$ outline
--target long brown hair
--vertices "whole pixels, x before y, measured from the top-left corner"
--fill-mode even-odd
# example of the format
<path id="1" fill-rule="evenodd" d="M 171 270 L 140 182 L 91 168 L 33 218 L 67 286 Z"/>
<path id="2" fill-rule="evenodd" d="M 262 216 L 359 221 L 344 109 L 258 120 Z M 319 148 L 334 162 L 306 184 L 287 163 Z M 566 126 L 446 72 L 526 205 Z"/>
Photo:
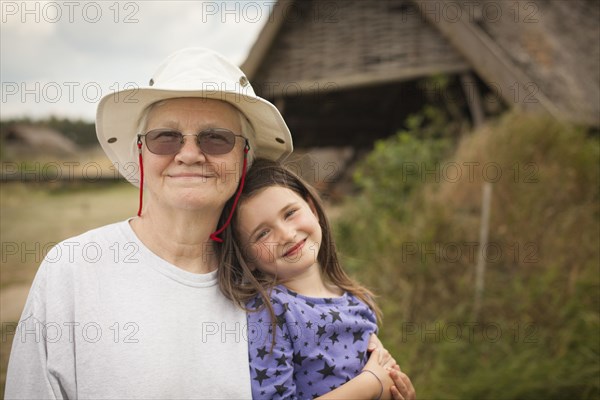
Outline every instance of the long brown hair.
<path id="1" fill-rule="evenodd" d="M 256 311 L 255 307 L 249 308 L 246 304 L 258 294 L 269 311 L 273 325 L 275 325 L 275 315 L 269 297 L 270 290 L 277 284 L 276 278 L 264 273 L 257 269 L 251 269 L 245 261 L 243 252 L 240 246 L 239 234 L 235 228 L 239 207 L 243 202 L 264 188 L 275 186 L 285 187 L 295 192 L 306 201 L 312 201 L 315 207 L 322 232 L 322 241 L 317 258 L 322 269 L 321 273 L 329 282 L 357 297 L 369 306 L 377 316 L 377 320 L 381 322 L 381 312 L 373 299 L 373 293 L 350 278 L 339 263 L 338 257 L 329 222 L 324 212 L 324 208 L 316 190 L 298 176 L 287 169 L 281 163 L 257 158 L 247 173 L 243 190 L 237 208 L 234 213 L 233 222 L 222 234 L 223 242 L 217 246 L 221 262 L 218 271 L 218 281 L 221 289 L 225 296 L 248 312 Z M 222 220 L 229 215 L 234 201 L 230 200 L 225 206 L 221 216 Z"/>

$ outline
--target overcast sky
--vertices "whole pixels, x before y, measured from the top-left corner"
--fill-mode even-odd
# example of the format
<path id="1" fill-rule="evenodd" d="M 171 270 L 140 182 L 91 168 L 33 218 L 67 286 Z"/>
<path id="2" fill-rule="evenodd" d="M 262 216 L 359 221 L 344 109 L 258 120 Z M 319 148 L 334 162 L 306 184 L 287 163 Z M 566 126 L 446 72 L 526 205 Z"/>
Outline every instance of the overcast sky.
<path id="1" fill-rule="evenodd" d="M 244 61 L 249 50 L 268 17 L 273 1 L 268 0 L 248 1 L 230 1 L 55 1 L 1 1 L 0 48 L 1 102 L 0 119 L 26 116 L 40 118 L 52 115 L 93 120 L 97 103 L 102 96 L 130 85 L 145 86 L 160 62 L 175 50 L 191 46 L 205 46 L 219 51 L 239 65 Z"/>

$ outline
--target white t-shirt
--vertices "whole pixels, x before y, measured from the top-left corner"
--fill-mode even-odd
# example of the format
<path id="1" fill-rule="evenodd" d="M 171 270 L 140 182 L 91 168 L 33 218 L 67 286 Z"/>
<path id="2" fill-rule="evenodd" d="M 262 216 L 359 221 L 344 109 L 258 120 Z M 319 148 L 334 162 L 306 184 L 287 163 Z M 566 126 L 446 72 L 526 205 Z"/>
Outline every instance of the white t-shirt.
<path id="1" fill-rule="evenodd" d="M 245 312 L 226 299 L 219 290 L 215 273 L 196 274 L 185 271 L 165 261 L 153 253 L 140 242 L 127 220 L 96 229 L 62 242 L 49 252 L 38 270 L 15 335 L 8 369 L 5 399 L 21 398 L 166 399 L 251 399 Z"/>

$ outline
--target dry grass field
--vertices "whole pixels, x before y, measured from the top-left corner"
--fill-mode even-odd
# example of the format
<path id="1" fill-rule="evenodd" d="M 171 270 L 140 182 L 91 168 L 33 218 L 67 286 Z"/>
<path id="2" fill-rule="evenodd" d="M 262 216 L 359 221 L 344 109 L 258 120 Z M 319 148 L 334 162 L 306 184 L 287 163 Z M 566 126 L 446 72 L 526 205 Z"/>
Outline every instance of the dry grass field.
<path id="1" fill-rule="evenodd" d="M 6 371 L 13 336 L 9 329 L 19 318 L 30 286 L 40 262 L 53 244 L 72 236 L 105 224 L 118 221 L 134 215 L 137 209 L 137 189 L 127 183 L 89 183 L 76 186 L 72 184 L 68 186 L 41 184 L 8 183 L 3 182 L 0 192 L 0 234 L 1 238 L 0 297 L 0 318 L 2 325 L 0 348 L 0 392 L 3 397 Z"/>

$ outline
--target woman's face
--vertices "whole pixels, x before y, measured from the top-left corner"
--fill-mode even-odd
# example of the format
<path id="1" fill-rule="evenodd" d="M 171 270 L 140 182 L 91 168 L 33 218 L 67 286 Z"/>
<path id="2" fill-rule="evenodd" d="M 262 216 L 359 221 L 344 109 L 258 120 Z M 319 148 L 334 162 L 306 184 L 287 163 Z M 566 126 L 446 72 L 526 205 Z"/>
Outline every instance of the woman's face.
<path id="1" fill-rule="evenodd" d="M 195 136 L 184 136 L 184 144 L 177 154 L 169 155 L 157 155 L 150 152 L 143 141 L 144 173 L 145 177 L 144 188 L 148 196 L 148 206 L 152 208 L 156 206 L 173 209 L 197 210 L 204 208 L 222 208 L 225 203 L 234 193 L 238 184 L 243 164 L 243 154 L 244 140 L 238 137 L 232 152 L 220 155 L 207 155 L 197 146 Z M 227 103 L 217 100 L 197 98 L 179 98 L 168 100 L 154 107 L 148 115 L 146 131 L 162 128 L 174 129 L 185 135 L 195 135 L 207 128 L 226 128 L 237 134 L 241 134 L 239 115 L 236 109 Z"/>

